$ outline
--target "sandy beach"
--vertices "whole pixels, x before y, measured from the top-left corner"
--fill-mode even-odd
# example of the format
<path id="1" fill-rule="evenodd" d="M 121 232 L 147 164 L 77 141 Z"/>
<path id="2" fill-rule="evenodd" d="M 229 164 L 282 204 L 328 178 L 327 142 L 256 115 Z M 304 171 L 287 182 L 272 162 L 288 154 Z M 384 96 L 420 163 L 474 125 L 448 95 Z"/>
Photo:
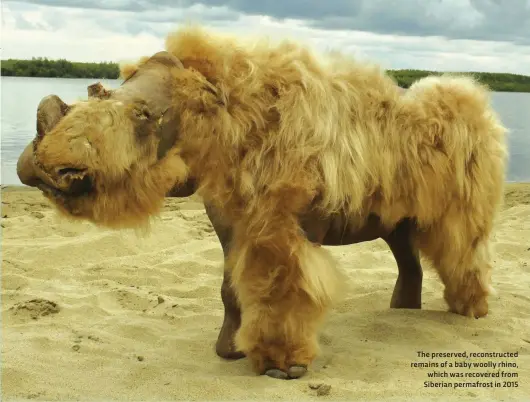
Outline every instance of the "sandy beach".
<path id="1" fill-rule="evenodd" d="M 348 278 L 346 298 L 329 315 L 320 336 L 322 352 L 306 377 L 287 382 L 253 374 L 248 360 L 224 361 L 215 354 L 214 347 L 223 314 L 220 292 L 222 277 L 222 250 L 198 197 L 167 199 L 163 213 L 146 237 L 134 232 L 101 230 L 87 223 L 73 224 L 58 218 L 48 201 L 36 190 L 14 186 L 2 187 L 2 400 L 98 401 L 119 400 L 151 401 L 184 400 L 364 400 L 527 400 L 530 395 L 530 184 L 508 184 L 505 203 L 495 234 L 495 255 L 493 283 L 498 294 L 490 299 L 490 314 L 481 320 L 469 319 L 446 312 L 442 285 L 433 271 L 424 263 L 423 310 L 390 310 L 389 305 L 397 271 L 392 254 L 382 240 L 350 246 L 330 248 Z M 508 352 L 517 356 L 491 357 L 469 357 L 474 353 Z M 467 353 L 466 357 L 432 357 L 439 352 Z M 472 367 L 479 362 L 486 367 Z M 430 378 L 429 372 L 441 375 Z"/>

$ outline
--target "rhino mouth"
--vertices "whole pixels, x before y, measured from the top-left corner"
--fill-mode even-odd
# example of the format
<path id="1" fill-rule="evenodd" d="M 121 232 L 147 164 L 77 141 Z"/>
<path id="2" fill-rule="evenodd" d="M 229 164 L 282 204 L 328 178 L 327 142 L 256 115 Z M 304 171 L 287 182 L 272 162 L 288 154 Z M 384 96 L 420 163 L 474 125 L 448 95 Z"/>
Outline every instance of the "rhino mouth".
<path id="1" fill-rule="evenodd" d="M 81 179 L 76 180 L 72 182 L 71 186 L 66 189 L 62 189 L 60 188 L 41 181 L 37 184 L 37 188 L 43 192 L 54 197 L 70 197 L 74 198 L 91 195 L 95 192 L 95 188 L 92 180 L 90 176 L 86 175 Z"/>
<path id="2" fill-rule="evenodd" d="M 35 186 L 44 193 L 54 198 L 77 198 L 90 195 L 95 192 L 94 179 L 92 175 L 90 175 L 87 168 L 69 167 L 63 167 L 56 168 L 54 174 L 45 173 L 47 177 L 37 179 Z"/>
<path id="3" fill-rule="evenodd" d="M 83 174 L 88 170 L 84 168 L 62 167 L 64 168 L 58 168 L 57 173 L 62 176 L 74 174 L 79 175 Z"/>

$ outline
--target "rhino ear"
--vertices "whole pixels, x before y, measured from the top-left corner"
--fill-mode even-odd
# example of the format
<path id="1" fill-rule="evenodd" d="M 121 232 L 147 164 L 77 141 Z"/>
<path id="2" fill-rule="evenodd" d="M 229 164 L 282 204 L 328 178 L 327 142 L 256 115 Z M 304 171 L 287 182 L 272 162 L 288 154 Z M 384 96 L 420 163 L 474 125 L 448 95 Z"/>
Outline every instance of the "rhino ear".
<path id="1" fill-rule="evenodd" d="M 154 69 L 162 67 L 169 68 L 173 68 L 184 69 L 182 62 L 176 57 L 170 53 L 166 51 L 160 51 L 149 57 L 144 57 L 140 59 L 139 63 L 135 66 L 131 66 L 125 70 L 124 77 L 125 78 L 122 85 L 134 78 L 137 74 L 140 75 L 147 70 Z"/>
<path id="2" fill-rule="evenodd" d="M 159 51 L 152 56 L 146 60 L 145 65 L 148 66 L 152 64 L 159 64 L 163 65 L 167 67 L 175 67 L 179 68 L 184 69 L 182 62 L 178 58 L 167 51 Z"/>
<path id="3" fill-rule="evenodd" d="M 88 97 L 94 98 L 107 99 L 111 96 L 112 92 L 112 91 L 105 89 L 103 85 L 99 82 L 92 84 L 87 87 Z"/>
<path id="4" fill-rule="evenodd" d="M 59 121 L 67 114 L 71 107 L 64 102 L 56 95 L 49 95 L 41 100 L 37 109 L 37 134 L 39 138 L 41 138 L 56 126 Z"/>

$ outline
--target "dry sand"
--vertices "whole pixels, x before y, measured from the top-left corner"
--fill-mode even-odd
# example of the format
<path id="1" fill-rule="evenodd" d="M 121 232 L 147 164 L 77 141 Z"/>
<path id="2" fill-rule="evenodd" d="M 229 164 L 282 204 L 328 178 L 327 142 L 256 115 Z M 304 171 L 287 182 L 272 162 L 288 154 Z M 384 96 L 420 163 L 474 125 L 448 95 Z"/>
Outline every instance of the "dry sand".
<path id="1" fill-rule="evenodd" d="M 349 278 L 349 292 L 344 302 L 331 312 L 321 335 L 322 352 L 307 377 L 296 381 L 281 381 L 253 374 L 247 359 L 231 362 L 218 358 L 213 349 L 222 317 L 220 294 L 222 254 L 220 246 L 199 198 L 168 199 L 163 214 L 148 237 L 142 238 L 131 232 L 114 232 L 97 229 L 89 224 L 72 225 L 59 220 L 46 200 L 36 191 L 14 187 L 2 189 L 2 400 L 290 400 L 502 400 L 529 400 L 530 391 L 530 184 L 508 185 L 506 202 L 495 237 L 496 258 L 493 280 L 499 295 L 491 299 L 489 316 L 480 320 L 468 319 L 445 312 L 441 285 L 434 273 L 425 266 L 422 311 L 389 310 L 388 306 L 397 270 L 391 253 L 382 240 L 351 246 L 331 248 Z M 433 359 L 434 362 L 514 362 L 519 367 L 500 369 L 519 376 L 512 378 L 478 378 L 482 382 L 501 383 L 498 388 L 425 388 L 424 383 L 433 369 L 411 367 L 411 363 L 430 361 L 418 357 L 417 352 L 518 352 L 518 358 Z M 437 371 L 465 373 L 489 372 L 498 373 L 498 369 L 448 368 Z M 436 378 L 437 382 L 476 382 L 477 378 Z M 332 386 L 327 396 L 320 395 L 314 384 Z M 502 387 L 506 381 L 517 381 L 518 388 Z"/>

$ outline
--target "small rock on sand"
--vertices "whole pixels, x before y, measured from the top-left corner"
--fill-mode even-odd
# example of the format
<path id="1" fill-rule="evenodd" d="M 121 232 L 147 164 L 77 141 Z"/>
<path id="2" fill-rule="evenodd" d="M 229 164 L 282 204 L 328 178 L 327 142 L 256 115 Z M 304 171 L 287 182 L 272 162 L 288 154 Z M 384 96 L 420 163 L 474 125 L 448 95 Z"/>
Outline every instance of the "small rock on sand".
<path id="1" fill-rule="evenodd" d="M 322 384 L 317 390 L 317 395 L 320 396 L 324 396 L 329 395 L 329 394 L 331 390 L 331 385 L 326 384 Z"/>
<path id="2" fill-rule="evenodd" d="M 308 385 L 310 389 L 317 390 L 317 395 L 320 396 L 324 396 L 329 394 L 331 390 L 331 385 L 320 383 L 309 383 Z"/>

